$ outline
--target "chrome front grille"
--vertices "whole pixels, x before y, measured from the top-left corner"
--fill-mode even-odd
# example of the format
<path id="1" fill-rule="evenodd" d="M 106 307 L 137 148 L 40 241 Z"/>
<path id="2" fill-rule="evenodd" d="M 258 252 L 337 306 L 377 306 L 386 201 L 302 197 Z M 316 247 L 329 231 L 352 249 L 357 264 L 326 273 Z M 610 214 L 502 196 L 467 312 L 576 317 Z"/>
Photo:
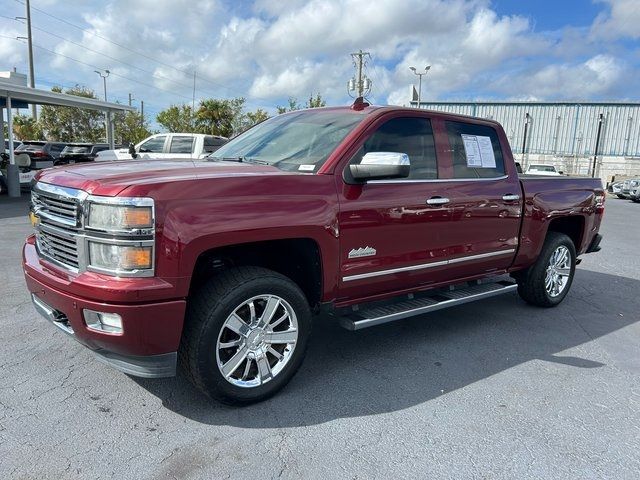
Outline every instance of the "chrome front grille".
<path id="1" fill-rule="evenodd" d="M 72 197 L 66 197 L 62 196 L 61 192 L 54 195 L 34 190 L 32 193 L 32 208 L 41 215 L 49 217 L 53 220 L 59 219 L 66 224 L 77 226 L 78 222 L 79 203 L 77 199 Z"/>
<path id="2" fill-rule="evenodd" d="M 48 225 L 42 222 L 39 229 L 36 233 L 36 237 L 37 247 L 40 255 L 77 270 L 79 267 L 79 262 L 78 247 L 76 239 L 73 234 L 64 231 Z M 41 218 L 41 222 L 47 221 Z"/>
<path id="3" fill-rule="evenodd" d="M 40 221 L 36 228 L 36 246 L 40 256 L 62 266 L 75 271 L 80 270 L 79 239 L 82 191 L 38 183 L 32 191 L 32 200 L 31 209 Z"/>

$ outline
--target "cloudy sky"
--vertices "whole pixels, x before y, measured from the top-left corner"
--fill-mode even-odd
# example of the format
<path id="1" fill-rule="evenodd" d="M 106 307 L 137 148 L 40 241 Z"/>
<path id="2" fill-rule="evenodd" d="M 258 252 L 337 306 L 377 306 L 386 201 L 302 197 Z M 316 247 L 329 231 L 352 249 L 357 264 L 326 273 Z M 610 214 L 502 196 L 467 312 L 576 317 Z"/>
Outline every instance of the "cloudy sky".
<path id="1" fill-rule="evenodd" d="M 85 85 L 102 94 L 102 83 L 94 69 L 109 69 L 109 99 L 127 103 L 128 92 L 133 94 L 135 106 L 145 101 L 145 111 L 152 115 L 171 104 L 191 102 L 194 69 L 196 73 L 196 99 L 206 97 L 229 98 L 243 95 L 251 108 L 264 108 L 271 112 L 291 95 L 302 101 L 318 92 L 331 104 L 348 104 L 347 82 L 355 73 L 350 53 L 361 48 L 371 53 L 365 72 L 374 84 L 369 99 L 378 104 L 408 104 L 411 83 L 417 79 L 407 67 L 432 65 L 423 85 L 423 100 L 513 99 L 570 100 L 640 100 L 640 0 L 263 0 L 247 1 L 213 0 L 31 0 L 37 87 Z M 0 70 L 27 71 L 26 44 L 14 37 L 25 35 L 25 24 L 13 17 L 24 16 L 24 0 L 0 0 Z"/>

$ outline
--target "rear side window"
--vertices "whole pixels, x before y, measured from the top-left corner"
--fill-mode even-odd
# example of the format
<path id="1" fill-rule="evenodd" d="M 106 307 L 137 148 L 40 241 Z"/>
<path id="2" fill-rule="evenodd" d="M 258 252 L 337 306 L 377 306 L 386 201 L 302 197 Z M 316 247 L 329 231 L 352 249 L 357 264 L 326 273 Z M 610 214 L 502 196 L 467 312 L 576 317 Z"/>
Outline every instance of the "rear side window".
<path id="1" fill-rule="evenodd" d="M 445 122 L 451 151 L 453 158 L 453 178 L 493 178 L 505 175 L 504 161 L 500 144 L 497 133 L 494 128 L 482 125 L 470 124 L 459 122 Z"/>
<path id="2" fill-rule="evenodd" d="M 404 153 L 408 155 L 410 162 L 410 174 L 408 179 L 437 179 L 437 163 L 433 132 L 430 120 L 423 118 L 398 118 L 390 120 L 385 123 L 367 139 L 352 161 L 357 164 L 361 161 L 364 154 L 372 152 L 389 152 Z"/>
<path id="3" fill-rule="evenodd" d="M 185 153 L 192 154 L 193 150 L 194 137 L 186 136 L 173 136 L 171 140 L 170 148 L 168 153 L 179 153 L 183 154 Z"/>

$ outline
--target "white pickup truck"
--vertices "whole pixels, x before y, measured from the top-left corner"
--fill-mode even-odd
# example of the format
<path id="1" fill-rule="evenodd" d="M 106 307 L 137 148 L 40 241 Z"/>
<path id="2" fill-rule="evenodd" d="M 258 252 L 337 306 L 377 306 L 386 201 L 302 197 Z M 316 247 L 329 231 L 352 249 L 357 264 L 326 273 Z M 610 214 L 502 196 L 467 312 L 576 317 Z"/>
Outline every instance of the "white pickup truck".
<path id="1" fill-rule="evenodd" d="M 142 159 L 187 158 L 198 159 L 203 158 L 217 149 L 229 140 L 225 137 L 201 134 L 185 133 L 163 133 L 153 135 L 134 146 L 137 159 Z M 132 155 L 127 147 L 114 150 L 106 150 L 98 153 L 94 161 L 105 161 L 131 159 Z"/>

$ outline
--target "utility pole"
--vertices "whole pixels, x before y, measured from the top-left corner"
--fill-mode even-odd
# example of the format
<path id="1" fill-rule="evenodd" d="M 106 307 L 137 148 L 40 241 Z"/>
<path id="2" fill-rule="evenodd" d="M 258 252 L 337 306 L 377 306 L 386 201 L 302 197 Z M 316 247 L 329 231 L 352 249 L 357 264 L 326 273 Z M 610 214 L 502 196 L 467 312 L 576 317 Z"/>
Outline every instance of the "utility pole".
<path id="1" fill-rule="evenodd" d="M 596 143 L 594 153 L 593 164 L 592 166 L 591 177 L 594 178 L 596 173 L 598 153 L 601 137 L 602 127 L 604 120 L 604 116 L 601 112 L 599 115 Z"/>
<path id="2" fill-rule="evenodd" d="M 144 101 L 141 100 L 140 102 L 141 108 L 140 114 L 141 116 L 141 126 L 144 126 Z"/>
<path id="3" fill-rule="evenodd" d="M 356 98 L 363 97 L 370 92 L 372 84 L 371 80 L 364 74 L 365 57 L 370 57 L 370 53 L 360 50 L 355 53 L 351 53 L 356 69 L 356 77 L 349 80 L 348 85 L 349 92 L 356 91 Z"/>
<path id="4" fill-rule="evenodd" d="M 128 104 L 131 108 L 132 105 L 132 102 L 134 99 L 131 92 L 130 94 L 129 92 L 128 97 Z"/>
<path id="5" fill-rule="evenodd" d="M 417 108 L 420 108 L 421 100 L 421 92 L 422 76 L 427 74 L 431 67 L 430 65 L 429 65 L 425 67 L 424 72 L 418 72 L 415 67 L 411 66 L 410 69 L 413 73 L 419 77 L 419 81 L 418 98 Z"/>
<path id="6" fill-rule="evenodd" d="M 32 31 L 31 24 L 31 17 L 30 0 L 26 0 L 25 6 L 26 8 L 26 17 L 15 17 L 16 20 L 25 20 L 27 27 L 27 37 L 17 37 L 18 40 L 27 40 L 28 49 L 29 71 L 29 88 L 35 88 L 34 60 L 33 57 Z M 35 104 L 31 104 L 31 111 L 33 119 L 37 121 L 37 110 Z"/>

